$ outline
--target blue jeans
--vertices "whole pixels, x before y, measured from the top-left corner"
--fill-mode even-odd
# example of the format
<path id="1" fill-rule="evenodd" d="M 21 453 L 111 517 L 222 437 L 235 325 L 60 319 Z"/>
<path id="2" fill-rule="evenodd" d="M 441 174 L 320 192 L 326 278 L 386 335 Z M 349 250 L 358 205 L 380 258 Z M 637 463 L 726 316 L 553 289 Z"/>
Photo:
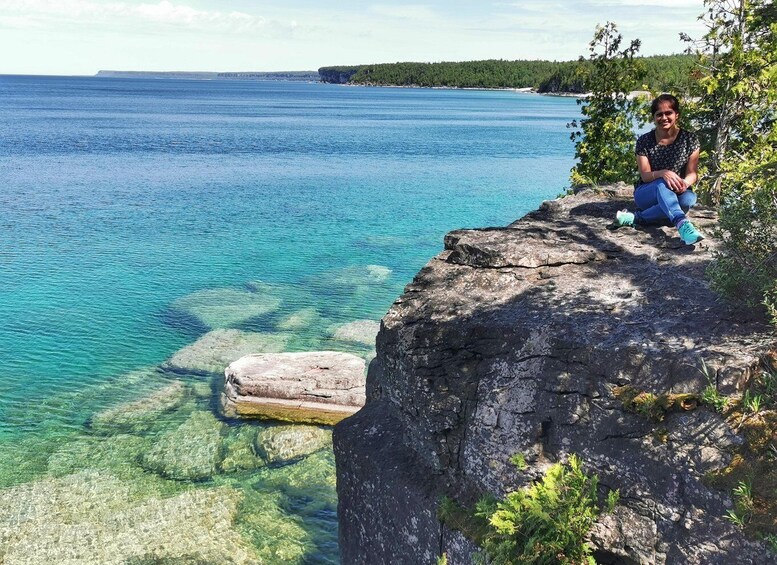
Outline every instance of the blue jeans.
<path id="1" fill-rule="evenodd" d="M 635 190 L 634 199 L 638 209 L 635 215 L 635 223 L 644 225 L 651 224 L 663 224 L 670 223 L 676 225 L 685 218 L 685 214 L 697 202 L 697 195 L 689 189 L 679 195 L 669 189 L 662 177 L 649 183 L 641 185 Z"/>

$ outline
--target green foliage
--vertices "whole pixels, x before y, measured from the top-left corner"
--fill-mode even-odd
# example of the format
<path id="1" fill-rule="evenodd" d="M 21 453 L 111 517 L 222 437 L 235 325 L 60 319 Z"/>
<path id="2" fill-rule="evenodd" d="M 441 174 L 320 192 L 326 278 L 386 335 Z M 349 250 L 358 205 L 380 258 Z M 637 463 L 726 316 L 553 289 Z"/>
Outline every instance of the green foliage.
<path id="1" fill-rule="evenodd" d="M 485 536 L 488 531 L 488 522 L 473 514 L 470 510 L 459 504 L 454 500 L 446 496 L 440 499 L 437 512 L 438 519 L 449 528 L 455 530 L 462 532 L 467 538 L 479 544 Z M 495 499 L 491 498 L 487 498 L 488 503 L 495 503 Z"/>
<path id="2" fill-rule="evenodd" d="M 726 518 L 739 527 L 745 527 L 750 521 L 752 516 L 754 505 L 752 490 L 752 486 L 749 482 L 740 481 L 732 492 L 735 508 L 728 510 Z"/>
<path id="3" fill-rule="evenodd" d="M 728 398 L 720 394 L 714 385 L 710 384 L 704 390 L 701 396 L 701 402 L 711 407 L 718 412 L 723 412 L 728 404 Z"/>
<path id="4" fill-rule="evenodd" d="M 570 135 L 575 144 L 576 164 L 571 172 L 572 185 L 597 184 L 621 181 L 636 180 L 634 149 L 634 127 L 642 122 L 644 114 L 641 109 L 641 102 L 629 97 L 630 92 L 639 88 L 645 75 L 644 64 L 635 58 L 640 46 L 640 40 L 633 40 L 628 47 L 621 49 L 622 37 L 618 32 L 615 24 L 608 22 L 603 26 L 597 26 L 593 39 L 589 45 L 590 65 L 583 67 L 585 88 L 591 94 L 587 99 L 579 101 L 583 118 L 568 125 L 576 130 Z"/>
<path id="5" fill-rule="evenodd" d="M 762 537 L 769 548 L 772 552 L 777 553 L 777 535 L 772 534 L 768 534 Z"/>
<path id="6" fill-rule="evenodd" d="M 736 189 L 734 185 L 748 177 L 754 166 L 774 161 L 775 115 L 773 109 L 777 96 L 775 88 L 777 51 L 776 33 L 777 11 L 770 0 L 704 0 L 705 11 L 699 18 L 708 30 L 697 42 L 684 34 L 684 38 L 690 45 L 688 52 L 698 55 L 699 80 L 694 95 L 699 100 L 690 108 L 695 127 L 702 138 L 704 152 L 708 156 L 706 174 L 702 176 L 699 185 L 715 204 L 723 203 L 726 194 Z"/>
<path id="7" fill-rule="evenodd" d="M 700 399 L 702 403 L 713 408 L 717 412 L 723 412 L 728 404 L 728 398 L 720 394 L 714 381 L 710 368 L 707 366 L 705 361 L 701 358 L 701 367 L 699 370 L 705 378 L 708 383 L 701 395 Z"/>
<path id="8" fill-rule="evenodd" d="M 473 88 L 534 88 L 543 93 L 571 92 L 583 93 L 586 87 L 583 77 L 587 74 L 584 69 L 592 64 L 588 61 L 566 61 L 560 62 L 536 60 L 486 60 L 482 61 L 419 63 L 407 62 L 343 67 L 322 67 L 319 71 L 322 80 L 326 82 L 379 85 Z M 694 58 L 688 55 L 665 55 L 643 58 L 646 74 L 643 86 L 651 90 L 673 90 L 687 91 L 690 87 Z"/>
<path id="9" fill-rule="evenodd" d="M 708 275 L 714 288 L 734 302 L 750 307 L 762 305 L 774 324 L 777 324 L 777 160 L 773 160 L 768 167 L 754 168 L 750 177 L 735 185 L 727 185 L 729 190 L 720 211 L 720 236 L 722 244 L 715 261 L 708 269 Z"/>
<path id="10" fill-rule="evenodd" d="M 750 389 L 745 391 L 743 398 L 743 403 L 744 409 L 748 412 L 755 414 L 759 413 L 761 409 L 763 397 L 762 395 L 758 394 L 751 393 Z"/>
<path id="11" fill-rule="evenodd" d="M 483 499 L 476 505 L 475 515 L 488 522 L 488 529 L 481 542 L 490 564 L 497 565 L 511 565 L 521 563 L 543 565 L 594 563 L 589 545 L 584 541 L 600 512 L 597 497 L 598 477 L 588 475 L 583 471 L 580 459 L 573 455 L 567 464 L 554 464 L 540 481 L 524 489 L 509 493 L 503 500 Z M 617 494 L 609 494 L 607 503 L 609 509 L 617 503 Z"/>
<path id="12" fill-rule="evenodd" d="M 618 489 L 609 491 L 606 500 L 605 509 L 605 513 L 609 513 L 613 511 L 619 500 L 620 495 Z"/>
<path id="13" fill-rule="evenodd" d="M 613 388 L 613 395 L 622 402 L 624 409 L 638 414 L 657 423 L 664 420 L 667 413 L 671 412 L 692 410 L 696 408 L 699 400 L 698 395 L 687 393 L 668 393 L 656 394 L 639 390 L 629 385 Z"/>
<path id="14" fill-rule="evenodd" d="M 448 565 L 447 555 L 448 554 L 444 553 L 443 554 L 439 556 L 436 562 L 436 565 Z"/>
<path id="15" fill-rule="evenodd" d="M 514 465 L 518 470 L 523 471 L 527 469 L 528 467 L 524 454 L 520 453 L 517 453 L 509 458 L 510 463 Z"/>
<path id="16" fill-rule="evenodd" d="M 720 204 L 720 235 L 723 245 L 709 273 L 713 286 L 725 296 L 749 306 L 761 304 L 777 325 L 777 114 L 774 109 L 777 102 L 777 10 L 771 0 L 705 0 L 705 11 L 700 18 L 707 28 L 706 34 L 696 42 L 685 36 L 699 62 L 699 79 L 694 102 L 688 112 L 702 140 L 702 155 L 705 159 L 699 184 L 700 195 L 715 204 Z"/>

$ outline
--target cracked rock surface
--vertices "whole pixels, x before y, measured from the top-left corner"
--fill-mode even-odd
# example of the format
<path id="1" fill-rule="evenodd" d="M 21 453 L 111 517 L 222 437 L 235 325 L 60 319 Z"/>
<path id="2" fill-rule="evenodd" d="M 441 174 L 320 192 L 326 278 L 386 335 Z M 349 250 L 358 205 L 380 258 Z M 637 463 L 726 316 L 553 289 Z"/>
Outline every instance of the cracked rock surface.
<path id="1" fill-rule="evenodd" d="M 706 407 L 668 413 L 660 424 L 626 409 L 613 390 L 625 386 L 649 393 L 700 393 L 711 381 L 723 395 L 735 393 L 748 383 L 761 356 L 774 342 L 765 321 L 730 308 L 713 293 L 703 276 L 717 243 L 710 237 L 695 246 L 684 246 L 673 227 L 610 229 L 616 210 L 631 207 L 631 191 L 622 186 L 551 201 L 508 227 L 455 231 L 445 237 L 445 249 L 418 273 L 382 321 L 367 379 L 367 403 L 360 412 L 335 427 L 334 442 L 337 465 L 342 563 L 430 563 L 445 551 L 451 564 L 470 563 L 474 545 L 437 522 L 437 501 L 445 494 L 469 505 L 486 492 L 500 496 L 541 477 L 550 464 L 577 453 L 605 487 L 620 490 L 621 500 L 615 512 L 600 519 L 590 538 L 602 563 L 760 564 L 774 562 L 762 544 L 748 540 L 724 516 L 732 504 L 728 494 L 705 486 L 704 474 L 728 465 L 733 449 L 743 441 Z M 711 237 L 716 219 L 712 211 L 696 207 L 690 216 L 701 231 Z M 508 459 L 521 452 L 530 466 L 519 474 Z"/>

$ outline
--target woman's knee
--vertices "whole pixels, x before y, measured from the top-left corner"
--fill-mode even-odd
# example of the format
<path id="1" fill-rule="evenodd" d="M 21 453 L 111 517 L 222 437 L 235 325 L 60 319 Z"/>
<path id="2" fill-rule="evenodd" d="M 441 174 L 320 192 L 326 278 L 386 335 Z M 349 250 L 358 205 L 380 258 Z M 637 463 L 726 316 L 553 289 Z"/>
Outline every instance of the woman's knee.
<path id="1" fill-rule="evenodd" d="M 644 210 L 658 203 L 658 196 L 662 188 L 668 190 L 664 181 L 663 178 L 661 178 L 639 186 L 634 193 L 634 199 L 638 209 Z"/>
<path id="2" fill-rule="evenodd" d="M 687 190 L 678 196 L 678 201 L 681 208 L 684 212 L 688 212 L 697 202 L 697 195 L 693 191 Z"/>

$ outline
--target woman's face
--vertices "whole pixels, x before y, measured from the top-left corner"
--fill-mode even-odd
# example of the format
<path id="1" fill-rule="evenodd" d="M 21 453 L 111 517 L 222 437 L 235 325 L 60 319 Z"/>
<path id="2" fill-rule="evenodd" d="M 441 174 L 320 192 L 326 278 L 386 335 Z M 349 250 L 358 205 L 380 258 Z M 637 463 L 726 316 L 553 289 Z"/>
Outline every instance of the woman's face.
<path id="1" fill-rule="evenodd" d="M 671 130 L 675 127 L 679 115 L 672 107 L 671 101 L 663 101 L 659 103 L 658 108 L 654 115 L 654 120 L 657 127 L 663 130 Z"/>

